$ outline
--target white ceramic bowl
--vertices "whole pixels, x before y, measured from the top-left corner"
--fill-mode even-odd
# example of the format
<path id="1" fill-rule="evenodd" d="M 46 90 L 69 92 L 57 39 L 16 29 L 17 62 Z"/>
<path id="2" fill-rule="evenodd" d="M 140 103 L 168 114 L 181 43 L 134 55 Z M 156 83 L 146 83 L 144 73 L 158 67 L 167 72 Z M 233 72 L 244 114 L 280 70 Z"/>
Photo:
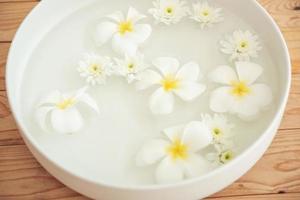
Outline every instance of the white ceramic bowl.
<path id="1" fill-rule="evenodd" d="M 54 176 L 66 185 L 80 193 L 95 199 L 115 200 L 120 199 L 127 200 L 154 200 L 164 199 L 180 200 L 184 199 L 189 200 L 203 198 L 212 194 L 222 189 L 230 184 L 241 176 L 255 164 L 270 144 L 276 132 L 281 120 L 288 97 L 291 78 L 291 67 L 287 46 L 279 29 L 267 12 L 254 0 L 241 1 L 231 0 L 223 0 L 218 3 L 224 7 L 230 9 L 249 23 L 260 35 L 272 57 L 278 65 L 279 83 L 280 98 L 276 107 L 276 113 L 268 127 L 257 139 L 254 143 L 235 159 L 228 164 L 212 172 L 198 178 L 187 180 L 177 184 L 149 186 L 130 187 L 97 183 L 69 172 L 46 156 L 40 145 L 29 132 L 24 120 L 21 116 L 21 110 L 22 100 L 20 97 L 20 86 L 22 82 L 22 76 L 31 53 L 37 44 L 48 31 L 63 18 L 69 15 L 85 4 L 88 4 L 96 0 L 43 0 L 26 18 L 19 29 L 15 37 L 10 50 L 7 65 L 7 70 L 6 75 L 8 96 L 12 111 L 26 143 L 33 154 L 42 165 Z"/>

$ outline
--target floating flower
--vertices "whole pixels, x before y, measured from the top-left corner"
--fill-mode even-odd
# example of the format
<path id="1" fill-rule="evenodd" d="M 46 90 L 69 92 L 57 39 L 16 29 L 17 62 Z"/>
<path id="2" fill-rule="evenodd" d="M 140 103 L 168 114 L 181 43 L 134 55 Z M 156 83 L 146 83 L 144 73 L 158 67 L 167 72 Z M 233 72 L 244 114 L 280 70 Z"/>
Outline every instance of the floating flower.
<path id="1" fill-rule="evenodd" d="M 221 47 L 222 45 L 221 51 L 226 54 L 230 54 L 230 59 L 231 61 L 235 60 L 244 61 L 248 61 L 252 58 L 253 58 L 257 57 L 258 53 L 258 51 L 262 49 L 258 41 L 258 36 L 253 34 L 249 31 L 244 32 L 240 30 L 234 32 L 232 36 L 227 37 L 226 40 L 224 40 L 220 41 Z"/>
<path id="2" fill-rule="evenodd" d="M 136 52 L 139 45 L 146 41 L 147 38 L 151 35 L 152 29 L 150 25 L 146 24 L 140 24 L 139 21 L 147 16 L 141 14 L 134 8 L 130 7 L 126 18 L 123 13 L 119 11 L 107 16 L 111 20 L 104 22 L 100 23 L 97 27 L 96 36 L 96 41 L 98 45 L 102 45 L 108 41 L 108 40 L 112 39 L 112 46 L 115 51 L 122 54 L 126 54 L 135 55 Z"/>
<path id="3" fill-rule="evenodd" d="M 169 25 L 178 23 L 181 19 L 189 14 L 189 10 L 187 6 L 185 1 L 177 0 L 157 0 L 153 2 L 154 8 L 149 9 L 149 13 L 153 15 L 153 16 L 159 24 L 160 22 Z"/>
<path id="4" fill-rule="evenodd" d="M 203 1 L 201 2 L 197 2 L 197 3 L 193 5 L 193 13 L 191 17 L 191 18 L 200 23 L 201 27 L 201 28 L 210 27 L 214 24 L 218 23 L 224 20 L 223 19 L 221 12 L 223 10 L 220 8 L 215 8 L 211 6 L 206 2 L 208 1 Z"/>
<path id="5" fill-rule="evenodd" d="M 160 87 L 152 94 L 150 101 L 150 107 L 151 111 L 155 114 L 168 114 L 173 111 L 174 103 L 174 94 L 180 97 L 185 101 L 192 101 L 206 90 L 206 86 L 197 82 L 199 78 L 200 73 L 199 64 L 192 62 L 187 63 L 179 69 L 179 63 L 177 59 L 168 57 L 161 57 L 153 60 L 153 65 L 159 69 L 162 74 L 162 76 L 155 71 L 148 69 L 142 72 L 141 72 L 139 76 L 140 80 L 137 84 L 137 89 L 145 89 L 153 85 L 157 85 Z"/>
<path id="6" fill-rule="evenodd" d="M 228 119 L 223 115 L 219 114 L 215 114 L 212 116 L 207 114 L 203 114 L 205 115 L 202 115 L 202 121 L 208 126 L 213 137 L 213 143 L 216 147 L 216 145 L 221 146 L 219 145 L 226 146 L 232 146 L 232 142 L 231 139 L 233 136 L 234 135 L 232 130 L 234 126 L 232 125 L 234 124 L 229 123 Z"/>
<path id="7" fill-rule="evenodd" d="M 226 164 L 234 159 L 235 155 L 234 151 L 230 149 L 223 148 L 219 148 L 218 147 L 217 152 L 208 153 L 206 156 L 207 160 L 211 162 L 214 167 L 215 167 Z"/>
<path id="8" fill-rule="evenodd" d="M 138 76 L 139 73 L 147 68 L 147 66 L 144 61 L 144 56 L 142 55 L 131 56 L 125 55 L 125 58 L 123 59 L 115 59 L 116 65 L 116 69 L 115 69 L 117 73 L 118 74 L 127 78 L 128 83 L 130 83 L 134 81 L 139 79 Z"/>
<path id="9" fill-rule="evenodd" d="M 179 126 L 166 129 L 164 133 L 167 138 L 155 139 L 145 144 L 137 155 L 136 161 L 138 166 L 146 166 L 159 163 L 156 170 L 155 175 L 156 181 L 159 183 L 166 183 L 177 182 L 183 179 L 198 176 L 208 171 L 208 163 L 202 156 L 197 154 L 198 151 L 208 146 L 212 142 L 212 137 L 208 128 L 204 123 L 195 121 L 183 126 Z"/>
<path id="10" fill-rule="evenodd" d="M 112 63 L 110 58 L 108 57 L 102 57 L 93 53 L 91 54 L 85 54 L 83 60 L 79 62 L 79 66 L 77 69 L 80 74 L 81 77 L 85 78 L 87 83 L 91 85 L 102 84 L 106 83 L 106 77 L 111 75 L 112 73 Z"/>
<path id="11" fill-rule="evenodd" d="M 49 130 L 49 128 L 53 129 L 55 132 L 62 133 L 73 133 L 79 131 L 82 127 L 84 123 L 84 120 L 77 106 L 81 103 L 85 104 L 98 113 L 99 111 L 97 104 L 89 95 L 85 93 L 86 88 L 78 90 L 75 94 L 63 94 L 59 91 L 54 91 L 47 96 L 40 104 L 37 110 L 36 114 L 36 118 L 40 126 L 45 130 Z"/>
<path id="12" fill-rule="evenodd" d="M 272 94 L 271 90 L 267 85 L 259 83 L 255 83 L 258 78 L 262 73 L 263 70 L 262 67 L 254 63 L 248 62 L 236 62 L 236 71 L 232 68 L 228 66 L 221 66 L 214 70 L 211 74 L 211 80 L 217 83 L 225 84 L 225 86 L 216 89 L 212 92 L 210 100 L 210 107 L 213 111 L 221 113 L 229 112 L 238 115 L 242 118 L 251 118 L 259 113 L 260 109 L 268 105 L 272 102 Z"/>

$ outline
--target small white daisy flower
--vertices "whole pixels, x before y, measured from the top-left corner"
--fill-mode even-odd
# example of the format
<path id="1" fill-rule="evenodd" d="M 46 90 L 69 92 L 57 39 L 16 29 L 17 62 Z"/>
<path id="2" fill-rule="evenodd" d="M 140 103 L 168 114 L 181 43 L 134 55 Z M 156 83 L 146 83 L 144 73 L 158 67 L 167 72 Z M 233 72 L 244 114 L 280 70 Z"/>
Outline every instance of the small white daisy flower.
<path id="1" fill-rule="evenodd" d="M 236 62 L 236 71 L 229 66 L 221 66 L 216 69 L 212 72 L 210 77 L 212 81 L 221 84 L 225 85 L 216 89 L 211 93 L 210 102 L 210 108 L 215 112 L 224 113 L 228 112 L 233 114 L 237 114 L 240 118 L 245 119 L 250 119 L 257 115 L 261 109 L 269 105 L 272 101 L 272 93 L 270 87 L 264 84 L 260 83 L 256 83 L 256 81 L 261 75 L 263 71 L 262 67 L 257 64 L 249 62 Z"/>
<path id="2" fill-rule="evenodd" d="M 232 36 L 228 36 L 225 40 L 220 41 L 221 47 L 221 51 L 226 54 L 230 55 L 230 60 L 232 61 L 236 60 L 243 61 L 248 61 L 252 58 L 256 58 L 258 56 L 258 52 L 262 49 L 258 40 L 258 36 L 253 34 L 249 31 L 243 31 L 239 30 L 234 32 Z"/>
<path id="3" fill-rule="evenodd" d="M 158 23 L 163 23 L 167 25 L 174 24 L 178 23 L 181 19 L 189 14 L 189 9 L 186 5 L 186 2 L 181 0 L 156 0 L 153 2 L 154 8 L 149 9 L 149 13 L 152 14 Z"/>
<path id="4" fill-rule="evenodd" d="M 87 88 L 83 88 L 73 93 L 64 94 L 59 91 L 54 91 L 49 94 L 44 100 L 42 100 L 37 109 L 36 114 L 36 118 L 38 123 L 42 129 L 46 131 L 49 130 L 53 130 L 59 133 L 73 133 L 78 131 L 82 128 L 84 123 L 84 119 L 77 106 L 81 103 L 85 104 L 98 113 L 99 113 L 99 109 L 97 103 L 87 94 L 85 92 Z"/>
<path id="5" fill-rule="evenodd" d="M 206 158 L 210 163 L 211 161 L 212 166 L 217 167 L 226 164 L 234 159 L 235 155 L 235 152 L 233 150 L 229 149 L 222 148 L 218 148 L 216 152 L 213 152 L 206 154 Z"/>
<path id="6" fill-rule="evenodd" d="M 77 69 L 81 77 L 85 78 L 87 83 L 91 85 L 101 84 L 105 84 L 106 80 L 106 77 L 111 75 L 112 73 L 112 66 L 113 66 L 110 58 L 108 57 L 102 57 L 93 53 L 91 54 L 85 54 L 83 60 L 79 62 L 79 66 Z"/>
<path id="7" fill-rule="evenodd" d="M 161 57 L 154 60 L 153 64 L 161 73 L 148 69 L 140 73 L 139 78 L 141 80 L 136 83 L 137 89 L 146 89 L 151 86 L 156 85 L 160 87 L 151 95 L 150 101 L 150 107 L 151 111 L 155 114 L 168 114 L 173 111 L 174 103 L 174 94 L 178 96 L 185 101 L 192 101 L 204 92 L 206 88 L 206 86 L 197 82 L 200 75 L 200 69 L 198 64 L 194 62 L 190 62 L 184 65 L 180 68 L 180 64 L 178 60 L 174 58 L 166 57 Z"/>
<path id="8" fill-rule="evenodd" d="M 189 123 L 185 126 L 180 126 L 169 128 L 163 131 L 166 136 L 160 139 L 155 139 L 145 144 L 138 153 L 136 159 L 137 166 L 146 166 L 158 163 L 155 174 L 155 176 L 157 183 L 172 183 L 180 181 L 184 179 L 201 175 L 205 173 L 209 170 L 209 162 L 203 157 L 196 152 L 208 146 L 212 142 L 212 137 L 208 128 L 204 123 L 195 121 Z"/>
<path id="9" fill-rule="evenodd" d="M 139 54 L 135 55 L 137 56 L 131 56 L 125 55 L 124 59 L 121 59 L 115 58 L 115 62 L 116 64 L 115 69 L 116 73 L 127 78 L 128 83 L 132 83 L 134 81 L 139 80 L 138 76 L 140 72 L 141 72 L 147 68 L 148 67 L 144 61 L 144 56 Z"/>
<path id="10" fill-rule="evenodd" d="M 197 4 L 193 4 L 193 12 L 191 16 L 192 19 L 200 23 L 202 29 L 206 27 L 211 27 L 212 25 L 220 22 L 224 20 L 223 19 L 221 12 L 223 10 L 220 8 L 215 8 L 211 6 L 206 2 L 208 1 L 203 1 L 199 2 L 195 3 Z"/>
<path id="11" fill-rule="evenodd" d="M 152 30 L 151 26 L 148 24 L 143 24 L 138 22 L 147 16 L 140 14 L 135 8 L 129 7 L 128 13 L 126 17 L 123 13 L 119 11 L 112 14 L 106 17 L 111 20 L 109 21 L 101 22 L 97 27 L 96 34 L 95 36 L 97 44 L 101 46 L 109 40 L 112 39 L 112 46 L 114 51 L 123 55 L 124 54 L 135 55 L 137 51 L 139 45 L 145 42 L 151 34 Z"/>
<path id="12" fill-rule="evenodd" d="M 234 128 L 233 124 L 229 123 L 228 119 L 223 115 L 221 114 L 215 114 L 212 116 L 208 114 L 204 114 L 203 116 L 202 114 L 202 120 L 209 128 L 213 137 L 213 144 L 216 145 L 221 145 L 230 146 L 232 145 L 232 141 L 231 138 L 232 138 L 234 134 L 232 129 Z"/>

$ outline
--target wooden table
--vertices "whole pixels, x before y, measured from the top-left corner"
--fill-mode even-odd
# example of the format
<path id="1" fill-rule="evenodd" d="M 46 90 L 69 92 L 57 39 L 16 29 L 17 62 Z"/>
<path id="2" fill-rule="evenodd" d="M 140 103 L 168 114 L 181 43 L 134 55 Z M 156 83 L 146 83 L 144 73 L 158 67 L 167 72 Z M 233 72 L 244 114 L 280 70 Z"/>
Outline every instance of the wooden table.
<path id="1" fill-rule="evenodd" d="M 291 54 L 293 67 L 293 82 L 290 96 L 284 119 L 276 137 L 271 146 L 260 161 L 244 176 L 224 190 L 207 199 L 242 200 L 257 199 L 282 200 L 300 200 L 300 0 L 259 0 L 275 19 L 281 28 L 288 43 L 289 49 Z M 25 145 L 18 131 L 8 105 L 4 80 L 5 64 L 9 47 L 16 30 L 23 19 L 28 13 L 38 2 L 34 0 L 0 0 L 0 200 L 11 200 L 70 199 L 81 200 L 86 198 L 68 188 L 58 181 L 42 168 L 29 151 Z"/>

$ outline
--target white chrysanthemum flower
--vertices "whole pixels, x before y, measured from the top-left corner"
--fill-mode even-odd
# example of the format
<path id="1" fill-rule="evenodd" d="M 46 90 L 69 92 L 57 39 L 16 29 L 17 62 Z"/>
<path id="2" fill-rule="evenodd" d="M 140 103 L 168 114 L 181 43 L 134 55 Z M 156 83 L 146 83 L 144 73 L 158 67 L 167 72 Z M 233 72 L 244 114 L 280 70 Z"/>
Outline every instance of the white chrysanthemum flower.
<path id="1" fill-rule="evenodd" d="M 233 36 L 229 36 L 224 40 L 220 41 L 221 47 L 221 51 L 226 54 L 230 54 L 230 60 L 232 61 L 236 60 L 243 61 L 248 61 L 252 58 L 254 58 L 258 56 L 258 52 L 262 49 L 258 40 L 258 36 L 253 34 L 249 31 L 244 32 L 240 30 L 233 32 Z"/>
<path id="2" fill-rule="evenodd" d="M 157 183 L 172 183 L 177 182 L 183 179 L 198 176 L 205 173 L 209 170 L 209 163 L 201 155 L 197 154 L 198 151 L 208 146 L 212 142 L 212 137 L 208 128 L 204 123 L 195 121 L 190 123 L 185 126 L 179 126 L 166 129 L 164 132 L 167 138 L 155 139 L 145 144 L 137 155 L 136 162 L 138 166 L 146 166 L 159 163 L 156 169 L 155 176 Z"/>
<path id="3" fill-rule="evenodd" d="M 139 54 L 135 55 L 137 56 L 131 56 L 125 55 L 124 59 L 121 59 L 115 58 L 116 65 L 115 68 L 116 73 L 127 78 L 128 83 L 132 83 L 134 81 L 139 80 L 138 76 L 140 72 L 141 72 L 147 68 L 148 67 L 144 61 L 144 56 Z"/>
<path id="4" fill-rule="evenodd" d="M 268 105 L 272 102 L 272 93 L 270 87 L 264 84 L 256 83 L 256 81 L 259 77 L 262 74 L 263 70 L 261 66 L 254 63 L 248 62 L 236 62 L 236 71 L 229 66 L 221 66 L 214 70 L 211 74 L 211 80 L 217 83 L 226 85 L 216 89 L 211 93 L 210 102 L 210 108 L 215 112 L 223 113 L 227 112 L 231 113 L 236 114 L 240 117 L 246 119 L 250 119 L 257 115 L 261 109 Z"/>
<path id="5" fill-rule="evenodd" d="M 149 13 L 153 15 L 153 16 L 159 24 L 160 22 L 169 25 L 178 23 L 181 19 L 189 14 L 189 9 L 186 5 L 186 2 L 181 0 L 157 0 L 153 2 L 154 8 L 149 9 Z"/>
<path id="6" fill-rule="evenodd" d="M 223 115 L 219 114 L 215 114 L 212 116 L 208 114 L 204 114 L 203 116 L 202 114 L 202 120 L 209 128 L 213 137 L 213 144 L 216 146 L 221 146 L 219 145 L 226 146 L 231 146 L 233 142 L 232 142 L 231 138 L 232 138 L 234 134 L 232 130 L 234 126 L 232 125 L 234 124 L 229 123 L 228 119 Z"/>
<path id="7" fill-rule="evenodd" d="M 206 154 L 206 158 L 214 167 L 218 167 L 218 166 L 226 164 L 234 159 L 235 155 L 235 152 L 232 150 L 228 148 L 218 148 L 216 152 L 213 152 Z"/>
<path id="8" fill-rule="evenodd" d="M 85 104 L 98 113 L 99 113 L 99 109 L 96 102 L 87 94 L 85 92 L 87 88 L 79 89 L 76 93 L 67 94 L 63 94 L 59 91 L 54 91 L 47 96 L 39 105 L 36 112 L 36 118 L 38 122 L 42 129 L 47 130 L 53 130 L 59 133 L 73 133 L 79 131 L 82 127 L 84 123 L 84 119 L 77 106 L 81 103 Z"/>
<path id="9" fill-rule="evenodd" d="M 198 83 L 200 73 L 199 64 L 192 62 L 190 62 L 179 68 L 180 65 L 178 60 L 174 58 L 166 57 L 161 57 L 153 60 L 153 65 L 159 69 L 161 73 L 161 75 L 155 71 L 148 69 L 139 74 L 140 81 L 137 82 L 137 89 L 145 89 L 153 85 L 159 86 L 159 88 L 155 91 L 151 97 L 150 102 L 150 107 L 151 111 L 155 114 L 168 114 L 173 111 L 174 103 L 174 94 L 178 96 L 185 101 L 191 101 L 200 95 L 205 91 L 206 87 L 205 85 Z"/>
<path id="10" fill-rule="evenodd" d="M 193 12 L 191 16 L 191 18 L 200 23 L 201 27 L 201 28 L 210 27 L 214 24 L 218 23 L 224 20 L 223 19 L 221 12 L 223 10 L 220 8 L 215 8 L 211 6 L 206 2 L 208 1 L 201 1 L 203 2 L 198 2 L 195 4 L 193 4 Z"/>
<path id="11" fill-rule="evenodd" d="M 108 40 L 112 39 L 112 44 L 113 50 L 121 54 L 135 55 L 137 51 L 138 46 L 144 42 L 145 42 L 147 38 L 151 35 L 152 29 L 149 24 L 140 24 L 139 21 L 147 16 L 141 14 L 134 8 L 130 7 L 126 18 L 122 12 L 119 11 L 107 16 L 111 21 L 102 22 L 97 26 L 96 37 L 96 41 L 98 45 L 102 45 L 108 41 Z"/>
<path id="12" fill-rule="evenodd" d="M 83 60 L 79 62 L 79 66 L 77 69 L 78 73 L 79 72 L 81 77 L 85 78 L 87 83 L 91 85 L 101 84 L 105 84 L 106 80 L 106 77 L 111 75 L 113 71 L 112 68 L 112 63 L 110 58 L 108 57 L 102 57 L 93 53 L 91 54 L 85 54 Z"/>

